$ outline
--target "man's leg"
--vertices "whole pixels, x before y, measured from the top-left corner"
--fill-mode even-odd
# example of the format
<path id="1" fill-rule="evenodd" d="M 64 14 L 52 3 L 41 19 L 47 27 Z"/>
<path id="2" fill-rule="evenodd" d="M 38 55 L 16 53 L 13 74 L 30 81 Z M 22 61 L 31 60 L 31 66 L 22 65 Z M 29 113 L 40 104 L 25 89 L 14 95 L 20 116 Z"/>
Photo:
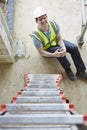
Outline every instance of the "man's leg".
<path id="1" fill-rule="evenodd" d="M 76 76 L 75 76 L 70 68 L 70 63 L 66 57 L 66 56 L 62 57 L 58 57 L 57 59 L 60 63 L 64 69 L 69 79 L 73 81 L 77 79 Z M 58 46 L 54 47 L 52 47 L 48 49 L 48 51 L 53 53 L 54 52 L 58 49 Z"/>
<path id="2" fill-rule="evenodd" d="M 74 44 L 68 41 L 64 40 L 65 45 L 68 53 L 70 53 L 72 58 L 77 70 L 77 76 L 87 79 L 87 73 L 85 72 L 86 68 L 83 61 L 77 46 Z"/>

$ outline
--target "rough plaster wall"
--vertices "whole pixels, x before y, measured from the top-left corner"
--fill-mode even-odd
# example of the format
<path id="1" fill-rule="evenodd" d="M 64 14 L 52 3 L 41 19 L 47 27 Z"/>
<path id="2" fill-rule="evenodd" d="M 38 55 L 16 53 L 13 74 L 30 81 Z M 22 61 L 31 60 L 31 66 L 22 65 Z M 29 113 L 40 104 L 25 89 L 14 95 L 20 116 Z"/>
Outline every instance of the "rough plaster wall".
<path id="1" fill-rule="evenodd" d="M 82 80 L 78 80 L 74 82 L 70 81 L 66 76 L 65 72 L 57 61 L 56 59 L 47 58 L 43 58 L 39 55 L 34 46 L 32 40 L 29 36 L 29 32 L 30 34 L 34 28 L 35 28 L 36 24 L 32 16 L 34 8 L 38 6 L 42 6 L 45 7 L 48 13 L 49 19 L 52 19 L 57 20 L 61 28 L 61 34 L 63 38 L 71 41 L 77 44 L 76 41 L 76 37 L 80 34 L 81 30 L 82 15 L 81 14 L 81 0 L 43 0 L 45 1 L 37 0 L 15 0 L 15 8 L 14 27 L 14 39 L 17 40 L 21 40 L 25 42 L 26 50 L 26 55 L 25 59 L 21 59 L 13 64 L 9 65 L 5 64 L 4 65 L 0 65 L 0 103 L 8 103 L 12 100 L 11 99 L 19 90 L 23 88 L 24 82 L 24 78 L 23 80 L 24 73 L 45 73 L 56 74 L 60 72 L 64 73 L 63 74 L 63 78 L 61 83 L 61 87 L 63 87 L 65 95 L 69 98 L 71 102 L 75 104 L 75 110 L 79 112 L 80 113 L 87 113 L 87 97 L 86 99 L 87 91 L 87 82 Z M 81 54 L 86 65 L 87 67 L 87 50 L 86 52 L 87 46 L 86 34 L 85 35 L 85 43 L 80 50 Z M 71 63 L 71 67 L 72 67 L 74 73 L 76 73 L 76 70 L 74 65 L 71 59 L 70 55 L 67 54 L 68 57 Z"/>

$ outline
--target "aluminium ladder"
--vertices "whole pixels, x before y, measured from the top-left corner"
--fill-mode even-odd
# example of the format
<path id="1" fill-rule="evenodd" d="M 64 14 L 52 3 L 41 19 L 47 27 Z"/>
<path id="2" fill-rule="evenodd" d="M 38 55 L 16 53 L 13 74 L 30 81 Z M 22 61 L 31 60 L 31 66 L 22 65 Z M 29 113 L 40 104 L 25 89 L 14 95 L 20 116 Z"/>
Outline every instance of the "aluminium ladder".
<path id="1" fill-rule="evenodd" d="M 25 82 L 24 89 L 18 92 L 17 95 L 18 96 L 13 97 L 12 100 L 11 104 L 1 104 L 0 107 L 0 130 L 81 130 L 76 126 L 79 125 L 83 125 L 87 129 L 86 124 L 87 126 L 87 115 L 83 115 L 75 114 L 74 109 L 74 105 L 73 103 L 69 103 L 64 94 L 64 92 L 62 88 L 60 86 L 60 81 L 62 77 L 62 75 L 60 74 L 30 74 L 28 73 L 24 75 L 25 79 Z"/>
<path id="2" fill-rule="evenodd" d="M 87 27 L 87 20 L 86 16 L 87 8 L 87 0 L 82 0 L 82 23 L 81 32 L 80 36 L 77 37 L 77 42 L 80 47 L 83 45 L 84 41 L 84 37 Z"/>

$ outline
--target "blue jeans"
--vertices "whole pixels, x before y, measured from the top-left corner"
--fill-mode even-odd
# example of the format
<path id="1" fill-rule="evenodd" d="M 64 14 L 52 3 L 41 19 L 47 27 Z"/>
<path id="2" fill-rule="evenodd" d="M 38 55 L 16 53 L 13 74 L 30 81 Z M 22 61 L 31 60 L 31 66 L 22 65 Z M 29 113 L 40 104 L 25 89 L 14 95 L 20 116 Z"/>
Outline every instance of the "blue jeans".
<path id="1" fill-rule="evenodd" d="M 66 52 L 68 52 L 71 56 L 75 66 L 78 73 L 85 70 L 86 68 L 82 59 L 79 51 L 77 46 L 74 44 L 68 41 L 64 40 L 63 40 L 66 47 Z M 66 56 L 62 57 L 57 57 L 57 59 L 65 70 L 71 67 L 69 66 L 71 65 L 69 61 Z M 58 46 L 54 46 L 56 47 L 51 47 L 46 51 L 51 52 L 52 52 L 52 53 L 56 51 L 58 48 Z"/>

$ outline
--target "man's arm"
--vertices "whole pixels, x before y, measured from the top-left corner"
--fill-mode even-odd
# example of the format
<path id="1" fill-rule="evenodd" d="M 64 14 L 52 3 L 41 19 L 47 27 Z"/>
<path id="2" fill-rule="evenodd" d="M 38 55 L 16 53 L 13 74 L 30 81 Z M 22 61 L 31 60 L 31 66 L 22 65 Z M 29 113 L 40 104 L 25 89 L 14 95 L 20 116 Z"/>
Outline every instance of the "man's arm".
<path id="1" fill-rule="evenodd" d="M 57 51 L 56 51 L 53 53 L 46 51 L 43 49 L 43 44 L 34 37 L 33 38 L 33 42 L 37 50 L 41 56 L 48 57 L 60 57 L 60 53 Z"/>
<path id="2" fill-rule="evenodd" d="M 43 44 L 34 37 L 33 38 L 33 42 L 37 50 L 41 56 L 48 57 L 61 57 L 65 56 L 66 50 L 65 46 L 60 34 L 58 32 L 57 37 L 58 45 L 60 45 L 63 49 L 63 51 L 59 52 L 58 51 L 57 49 L 54 53 L 53 53 L 46 51 L 43 49 Z"/>
<path id="3" fill-rule="evenodd" d="M 57 51 L 57 50 L 53 53 L 43 50 L 43 47 L 39 47 L 41 48 L 36 48 L 41 56 L 48 57 L 60 57 L 60 52 Z"/>
<path id="4" fill-rule="evenodd" d="M 57 42 L 60 47 L 62 47 L 62 51 L 61 52 L 60 57 L 64 57 L 66 54 L 66 48 L 61 36 L 60 34 L 61 33 L 57 34 Z"/>
<path id="5" fill-rule="evenodd" d="M 64 43 L 60 34 L 57 34 L 57 41 L 59 46 L 61 46 L 66 52 L 66 48 Z"/>

